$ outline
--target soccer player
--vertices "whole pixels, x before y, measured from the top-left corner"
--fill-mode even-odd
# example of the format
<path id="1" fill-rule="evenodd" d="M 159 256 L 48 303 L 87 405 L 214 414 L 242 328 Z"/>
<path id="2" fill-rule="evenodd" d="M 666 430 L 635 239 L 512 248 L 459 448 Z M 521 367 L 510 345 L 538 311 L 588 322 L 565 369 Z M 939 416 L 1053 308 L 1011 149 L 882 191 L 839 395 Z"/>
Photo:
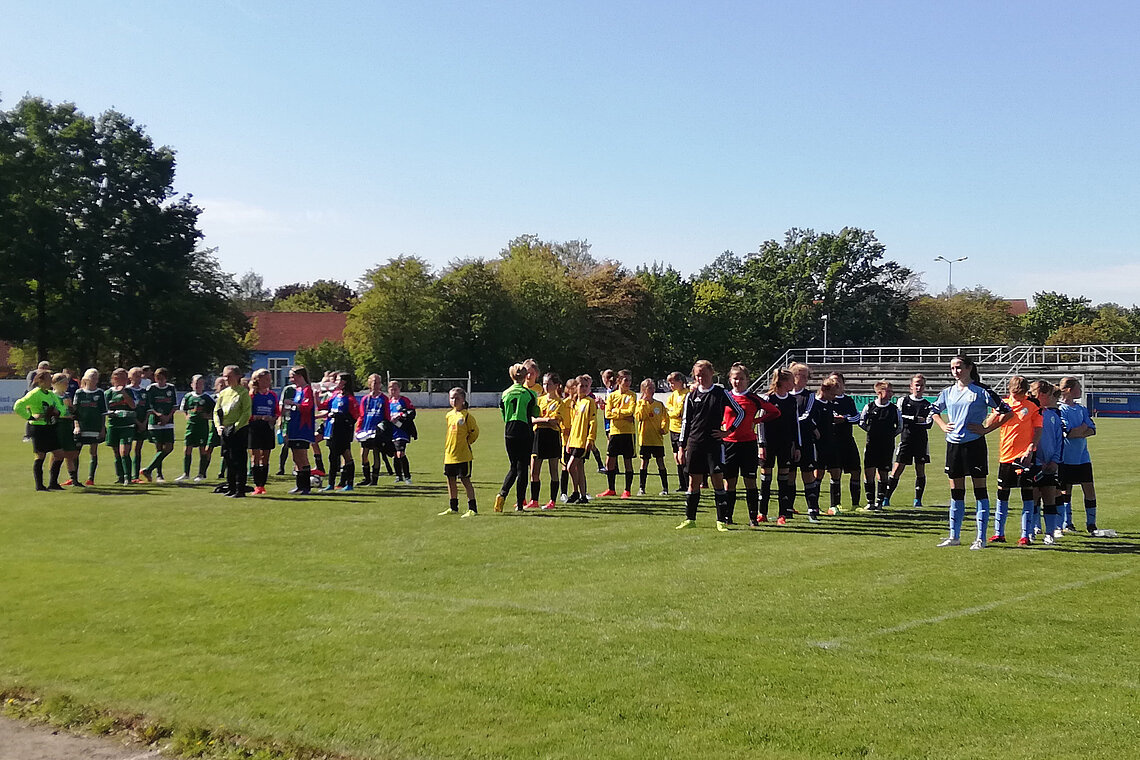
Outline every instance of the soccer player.
<path id="1" fill-rule="evenodd" d="M 290 384 L 281 399 L 281 413 L 286 422 L 287 444 L 291 452 L 296 473 L 295 487 L 288 492 L 291 494 L 307 495 L 311 494 L 312 472 L 309 458 L 310 450 L 315 438 L 317 399 L 315 389 L 309 381 L 306 367 L 298 365 L 291 368 L 289 375 Z"/>
<path id="2" fill-rule="evenodd" d="M 391 444 L 391 430 L 388 398 L 382 391 L 382 380 L 379 374 L 373 373 L 367 379 L 369 392 L 359 399 L 360 415 L 356 424 L 355 438 L 360 444 L 360 454 L 363 478 L 357 486 L 375 486 L 378 482 L 383 446 Z"/>
<path id="3" fill-rule="evenodd" d="M 329 465 L 328 482 L 323 491 L 332 492 L 337 489 L 343 492 L 352 491 L 355 467 L 351 449 L 356 422 L 360 415 L 359 405 L 355 396 L 355 385 L 353 375 L 348 372 L 338 372 L 335 377 L 331 395 L 324 404 L 329 422 L 327 437 L 327 442 L 329 453 Z M 338 471 L 341 473 L 340 484 L 336 484 Z"/>
<path id="4" fill-rule="evenodd" d="M 468 518 L 478 515 L 475 492 L 471 481 L 473 456 L 471 445 L 476 441 L 479 435 L 479 428 L 475 418 L 469 411 L 466 398 L 466 391 L 459 386 L 449 390 L 449 403 L 451 408 L 445 417 L 446 431 L 444 446 L 444 474 L 446 478 L 449 498 L 449 508 L 438 515 L 458 514 L 458 494 L 457 481 L 462 483 L 468 500 L 468 509 L 461 517 Z"/>
<path id="5" fill-rule="evenodd" d="M 821 480 L 817 473 L 818 466 L 814 443 L 815 435 L 812 426 L 811 408 L 815 399 L 815 392 L 808 388 L 812 375 L 810 367 L 802 363 L 796 362 L 788 366 L 793 378 L 793 385 L 789 393 L 797 401 L 797 417 L 800 428 L 799 435 L 800 446 L 798 468 L 803 486 L 809 517 L 819 514 L 819 498 L 821 487 Z M 790 473 L 790 480 L 792 484 L 792 514 L 794 511 L 796 467 Z"/>
<path id="6" fill-rule="evenodd" d="M 976 503 L 976 538 L 971 547 L 972 551 L 985 548 L 990 506 L 986 480 L 988 473 L 988 453 L 984 437 L 1005 422 L 1011 410 L 989 387 L 982 385 L 976 365 L 969 357 L 958 355 L 950 362 L 950 371 L 955 383 L 941 392 L 932 407 L 934 421 L 946 435 L 947 445 L 945 470 L 951 487 L 951 501 L 949 511 L 949 536 L 939 543 L 939 547 L 959 546 L 961 530 L 965 512 L 965 477 L 971 476 Z M 987 423 L 988 410 L 992 407 L 998 414 Z M 944 412 L 949 419 L 943 419 Z"/>
<path id="7" fill-rule="evenodd" d="M 915 469 L 915 492 L 913 507 L 921 507 L 926 482 L 925 465 L 930 462 L 928 436 L 929 427 L 933 426 L 931 404 L 924 396 L 926 383 L 924 375 L 918 373 L 910 379 L 910 394 L 900 398 L 897 403 L 903 426 L 893 468 L 887 486 L 887 491 L 883 506 L 890 506 L 890 500 L 907 465 L 913 464 Z"/>
<path id="8" fill-rule="evenodd" d="M 328 437 L 331 430 L 331 420 L 328 416 L 326 410 L 328 400 L 332 396 L 336 382 L 336 372 L 332 370 L 326 370 L 320 382 L 316 385 L 317 417 L 322 421 L 316 425 L 313 444 L 311 448 L 316 466 L 312 474 L 323 477 L 327 474 L 320 444 Z"/>
<path id="9" fill-rule="evenodd" d="M 635 411 L 640 460 L 639 483 L 638 496 L 645 495 L 649 463 L 650 459 L 656 459 L 662 486 L 661 497 L 669 494 L 668 479 L 664 457 L 664 434 L 668 428 L 668 417 L 664 404 L 654 398 L 655 384 L 652 379 L 646 378 L 639 385 L 640 394 L 637 400 Z"/>
<path id="10" fill-rule="evenodd" d="M 864 469 L 864 487 L 867 499 L 866 511 L 875 511 L 884 508 L 888 490 L 888 478 L 895 446 L 895 438 L 901 433 L 902 421 L 898 406 L 891 402 L 892 386 L 887 380 L 880 380 L 874 384 L 876 397 L 865 405 L 861 413 L 859 425 L 866 431 L 863 465 Z M 878 492 L 881 498 L 876 497 L 876 472 L 878 476 Z"/>
<path id="11" fill-rule="evenodd" d="M 122 485 L 130 484 L 131 480 L 131 447 L 136 433 L 136 407 L 134 396 L 127 388 L 129 375 L 125 368 L 117 368 L 111 374 L 111 386 L 105 395 L 108 410 L 106 443 L 112 449 L 115 455 L 117 482 Z"/>
<path id="12" fill-rule="evenodd" d="M 545 422 L 535 422 L 530 469 L 530 500 L 523 506 L 528 509 L 539 509 L 540 478 L 543 461 L 548 462 L 550 481 L 550 499 L 542 508 L 553 509 L 558 492 L 558 467 L 563 453 L 562 430 L 564 421 L 567 416 L 566 405 L 562 399 L 561 382 L 559 376 L 554 373 L 547 373 L 543 379 L 542 393 L 537 399 L 540 416 Z"/>
<path id="13" fill-rule="evenodd" d="M 227 382 L 224 376 L 215 377 L 213 395 L 214 405 L 211 409 L 211 415 L 206 446 L 205 460 L 208 473 L 208 468 L 214 449 L 219 447 L 222 443 L 220 434 L 217 429 L 215 417 L 217 410 L 217 400 L 222 392 L 227 386 Z M 226 461 L 223 454 L 219 469 L 218 478 L 223 480 L 226 476 Z"/>
<path id="14" fill-rule="evenodd" d="M 578 401 L 578 393 L 579 381 L 577 377 L 570 377 L 562 388 L 563 414 L 561 425 L 562 469 L 560 477 L 560 499 L 564 504 L 569 500 L 570 475 L 568 445 L 571 429 L 573 405 Z"/>
<path id="15" fill-rule="evenodd" d="M 758 527 L 759 494 L 756 477 L 759 464 L 759 449 L 757 425 L 777 418 L 783 414 L 780 409 L 749 390 L 750 378 L 747 366 L 736 362 L 729 372 L 732 399 L 744 410 L 744 421 L 733 431 L 724 435 L 725 460 L 723 472 L 726 491 L 726 522 L 732 524 L 737 493 L 736 488 L 738 476 L 744 478 L 746 503 L 751 527 Z M 724 425 L 730 424 L 734 409 L 726 406 Z"/>
<path id="16" fill-rule="evenodd" d="M 411 484 L 412 480 L 407 453 L 407 445 L 418 436 L 415 424 L 416 409 L 410 399 L 401 395 L 401 387 L 399 382 L 394 380 L 389 383 L 388 389 L 390 418 L 393 426 L 392 441 L 396 473 L 395 483 Z"/>
<path id="17" fill-rule="evenodd" d="M 135 428 L 133 467 L 132 471 L 127 473 L 128 478 L 134 483 L 142 483 L 141 474 L 142 449 L 147 436 L 147 428 L 149 415 L 147 410 L 145 388 L 142 384 L 146 378 L 143 367 L 131 367 L 128 373 L 129 383 L 127 387 L 135 401 Z"/>
<path id="18" fill-rule="evenodd" d="M 664 402 L 669 419 L 669 428 L 671 448 L 675 458 L 680 449 L 679 440 L 680 436 L 685 398 L 689 391 L 685 376 L 681 372 L 674 371 L 668 375 L 667 379 L 671 392 Z M 687 475 L 684 464 L 678 462 L 676 466 L 678 479 L 678 491 L 686 491 L 688 482 Z"/>
<path id="19" fill-rule="evenodd" d="M 604 408 L 608 439 L 606 466 L 608 485 L 607 490 L 599 493 L 598 497 L 616 496 L 617 461 L 619 457 L 625 460 L 625 483 L 621 498 L 630 499 L 633 479 L 634 434 L 636 426 L 635 416 L 637 401 L 637 397 L 631 390 L 632 373 L 627 369 L 622 369 L 617 374 L 617 387 L 606 394 Z"/>
<path id="20" fill-rule="evenodd" d="M 223 456 L 226 460 L 227 480 L 226 496 L 233 498 L 244 498 L 248 469 L 249 423 L 252 411 L 252 403 L 248 390 L 241 383 L 242 375 L 236 365 L 227 365 L 222 372 L 227 386 L 218 396 L 215 426 L 222 441 Z"/>
<path id="21" fill-rule="evenodd" d="M 55 427 L 58 438 L 58 447 L 61 452 L 63 465 L 67 467 L 69 478 L 61 485 L 83 487 L 78 475 L 78 458 L 80 447 L 76 440 L 77 424 L 72 397 L 68 392 L 70 377 L 62 372 L 52 375 L 52 386 L 54 394 L 59 398 L 64 411 L 57 419 Z"/>
<path id="22" fill-rule="evenodd" d="M 158 483 L 164 482 L 162 475 L 162 461 L 173 451 L 174 439 L 174 413 L 177 407 L 177 398 L 174 386 L 168 383 L 168 370 L 161 366 L 153 372 L 154 381 L 145 388 L 144 392 L 147 415 L 147 427 L 149 436 L 156 449 L 153 459 L 141 473 L 147 482 L 153 481 L 152 473 L 157 473 Z"/>
<path id="23" fill-rule="evenodd" d="M 1045 524 L 1043 543 L 1050 546 L 1063 535 L 1063 527 L 1057 508 L 1057 495 L 1058 475 L 1064 443 L 1064 422 L 1057 408 L 1057 393 L 1053 385 L 1046 380 L 1035 380 L 1030 385 L 1030 397 L 1040 405 L 1042 421 L 1041 432 L 1034 458 L 1033 479 L 1035 497 L 1041 500 Z"/>
<path id="24" fill-rule="evenodd" d="M 35 371 L 32 381 L 34 388 L 14 403 L 13 411 L 29 423 L 34 453 L 33 474 L 36 491 L 64 490 L 57 480 L 64 460 L 64 453 L 60 447 L 57 421 L 67 413 L 60 398 L 53 390 L 52 381 L 53 376 L 49 368 Z M 49 485 L 45 487 L 43 474 L 44 460 L 49 452 L 52 456 Z"/>
<path id="25" fill-rule="evenodd" d="M 588 503 L 584 465 L 590 450 L 595 444 L 597 433 L 597 417 L 598 411 L 595 398 L 591 393 L 592 379 L 589 375 L 583 374 L 577 378 L 577 397 L 572 406 L 570 431 L 567 441 L 568 467 L 574 488 L 566 503 Z"/>
<path id="26" fill-rule="evenodd" d="M 860 417 L 853 399 L 845 394 L 845 379 L 842 373 L 832 372 L 830 376 L 836 379 L 839 383 L 838 391 L 832 403 L 833 417 L 833 450 L 834 460 L 829 463 L 829 469 L 838 469 L 849 476 L 849 489 L 853 509 L 860 505 L 860 484 L 859 479 L 861 472 L 859 450 L 853 434 L 853 426 L 859 423 Z M 831 486 L 837 492 L 841 487 L 841 476 L 838 481 L 833 479 Z M 839 514 L 839 507 L 833 492 L 831 501 L 835 505 L 835 513 Z"/>
<path id="27" fill-rule="evenodd" d="M 1078 403 L 1083 389 L 1075 377 L 1065 376 L 1059 382 L 1060 400 L 1058 409 L 1065 426 L 1065 439 L 1059 471 L 1059 478 L 1061 485 L 1061 502 L 1065 511 L 1065 519 L 1062 527 L 1066 530 L 1074 530 L 1072 515 L 1072 500 L 1077 483 L 1081 486 L 1085 510 L 1085 528 L 1090 535 L 1095 535 L 1097 530 L 1097 502 L 1087 438 L 1096 435 L 1096 426 L 1086 407 Z"/>
<path id="28" fill-rule="evenodd" d="M 97 369 L 89 368 L 83 375 L 81 386 L 74 394 L 74 404 L 76 417 L 77 437 L 80 445 L 88 447 L 90 459 L 88 480 L 84 484 L 93 487 L 98 464 L 98 445 L 106 435 L 105 420 L 108 410 L 104 391 L 98 387 L 99 373 Z"/>
<path id="29" fill-rule="evenodd" d="M 530 459 L 534 444 L 534 434 L 532 426 L 537 420 L 546 421 L 541 415 L 537 402 L 537 396 L 524 385 L 528 374 L 525 364 L 517 363 L 509 367 L 509 377 L 514 381 L 502 394 L 499 405 L 504 422 L 504 440 L 511 469 L 508 473 L 494 501 L 494 511 L 502 512 L 506 498 L 512 488 L 516 490 L 516 511 L 523 511 L 525 502 L 525 491 L 529 476 Z"/>
<path id="30" fill-rule="evenodd" d="M 686 518 L 676 529 L 695 528 L 702 480 L 707 474 L 712 483 L 717 514 L 717 531 L 727 531 L 727 496 L 723 480 L 724 450 L 722 439 L 726 433 L 733 433 L 745 420 L 744 410 L 723 387 L 713 382 L 714 373 L 712 363 L 703 359 L 697 361 L 692 369 L 695 385 L 686 398 L 679 442 L 682 446 L 676 456 L 677 464 L 687 464 L 689 483 L 686 499 Z M 732 409 L 732 415 L 726 415 L 726 409 Z"/>
<path id="31" fill-rule="evenodd" d="M 274 431 L 278 415 L 279 399 L 271 387 L 271 375 L 268 369 L 261 368 L 254 372 L 250 380 L 251 415 L 249 425 L 249 447 L 252 453 L 251 471 L 254 483 L 253 495 L 265 494 L 269 473 L 269 462 L 276 442 Z"/>
<path id="32" fill-rule="evenodd" d="M 831 468 L 831 463 L 835 461 L 834 446 L 834 400 L 839 391 L 840 385 L 838 379 L 828 376 L 821 384 L 813 399 L 808 413 L 816 466 L 815 476 L 817 483 L 822 483 L 823 474 L 829 474 L 831 485 L 829 491 L 830 507 L 827 514 L 834 515 L 840 514 L 841 468 Z M 819 518 L 818 493 L 817 494 L 815 518 Z M 809 521 L 814 517 L 809 509 Z"/>
<path id="33" fill-rule="evenodd" d="M 207 478 L 210 454 L 209 444 L 213 428 L 212 417 L 215 406 L 215 399 L 205 392 L 205 377 L 198 373 L 191 379 L 191 391 L 183 395 L 179 410 L 186 415 L 186 426 L 184 432 L 184 465 L 183 472 L 175 481 L 189 480 L 192 461 L 192 452 L 196 447 L 199 452 L 199 470 L 194 482 L 201 482 Z"/>
<path id="34" fill-rule="evenodd" d="M 758 513 L 765 516 L 763 520 L 756 520 L 765 523 L 769 504 L 772 474 L 776 474 L 778 515 L 776 525 L 785 525 L 793 514 L 794 483 L 791 479 L 791 471 L 798 459 L 801 446 L 797 399 L 790 394 L 794 382 L 792 374 L 788 369 L 775 369 L 772 374 L 768 392 L 760 397 L 776 408 L 780 413 L 766 418 L 763 424 L 763 436 L 762 487 L 759 497 Z M 818 515 L 809 514 L 809 521 L 818 522 Z"/>
<path id="35" fill-rule="evenodd" d="M 1029 383 L 1023 376 L 1015 375 L 1009 381 L 1009 396 L 1003 400 L 1010 409 L 1008 417 L 999 429 L 998 501 L 994 519 L 993 534 L 988 541 L 992 543 L 1006 543 L 1005 527 L 1009 509 L 1009 500 L 1013 488 L 1020 488 L 1022 500 L 1021 533 L 1020 545 L 1028 545 L 1032 541 L 1035 498 L 1030 470 L 1041 435 L 1042 417 L 1039 403 L 1028 397 Z"/>

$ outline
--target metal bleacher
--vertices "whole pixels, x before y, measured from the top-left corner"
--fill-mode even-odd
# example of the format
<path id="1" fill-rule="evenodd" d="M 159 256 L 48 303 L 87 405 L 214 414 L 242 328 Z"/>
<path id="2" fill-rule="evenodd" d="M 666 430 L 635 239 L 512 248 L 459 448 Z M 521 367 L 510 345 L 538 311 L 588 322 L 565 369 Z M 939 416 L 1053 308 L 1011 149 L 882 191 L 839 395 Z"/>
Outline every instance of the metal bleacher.
<path id="1" fill-rule="evenodd" d="M 817 378 L 831 371 L 844 373 L 849 393 L 872 394 L 875 381 L 886 379 L 897 388 L 907 388 L 912 374 L 921 373 L 927 377 L 928 387 L 937 388 L 950 382 L 948 365 L 955 356 L 963 354 L 976 361 L 984 381 L 1000 393 L 1006 393 L 1009 378 L 1015 375 L 1052 378 L 1071 374 L 1082 379 L 1085 392 L 1140 393 L 1140 344 L 1100 344 L 1069 346 L 940 346 L 792 348 L 786 351 L 767 371 L 799 361 L 811 366 Z"/>

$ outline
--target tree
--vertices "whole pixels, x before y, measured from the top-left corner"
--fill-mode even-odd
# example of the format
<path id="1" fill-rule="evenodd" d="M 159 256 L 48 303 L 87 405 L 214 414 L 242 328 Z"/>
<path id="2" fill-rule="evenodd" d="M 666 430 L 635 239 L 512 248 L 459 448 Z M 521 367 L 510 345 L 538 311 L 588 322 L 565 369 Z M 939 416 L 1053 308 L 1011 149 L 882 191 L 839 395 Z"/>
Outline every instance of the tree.
<path id="1" fill-rule="evenodd" d="M 357 293 L 342 282 L 321 279 L 309 284 L 295 283 L 277 288 L 274 293 L 273 311 L 340 312 L 347 312 L 357 303 Z"/>
<path id="2" fill-rule="evenodd" d="M 1039 292 L 1034 294 L 1034 306 L 1021 317 L 1021 339 L 1027 343 L 1039 345 L 1043 343 L 1060 328 L 1068 325 L 1091 324 L 1096 314 L 1091 308 L 1089 299 L 1081 297 L 1073 298 L 1056 292 Z"/>
<path id="3" fill-rule="evenodd" d="M 343 342 L 326 339 L 316 346 L 311 347 L 303 346 L 298 348 L 295 355 L 295 363 L 304 366 L 312 378 L 319 378 L 327 371 L 331 370 L 352 371 L 354 364 L 353 358 Z"/>
<path id="4" fill-rule="evenodd" d="M 515 334 L 505 327 L 517 324 L 516 312 L 494 265 L 482 259 L 454 261 L 441 275 L 436 285 L 439 299 L 438 323 L 441 338 L 448 349 L 440 359 L 439 372 L 444 375 L 461 376 L 471 371 L 476 382 L 483 386 L 498 387 L 506 377 L 506 369 L 515 359 Z"/>
<path id="5" fill-rule="evenodd" d="M 915 345 L 1000 345 L 1012 342 L 1018 321 L 1010 314 L 1008 302 L 982 287 L 971 290 L 958 290 L 951 295 L 923 296 L 911 302 L 906 326 L 907 340 Z"/>
<path id="6" fill-rule="evenodd" d="M 1140 342 L 1140 308 L 1125 309 L 1116 304 L 1101 304 L 1097 309 L 1097 315 L 1092 324 L 1104 343 L 1135 343 Z"/>
<path id="7" fill-rule="evenodd" d="M 691 330 L 691 316 L 694 306 L 694 294 L 692 284 L 676 269 L 656 263 L 650 266 L 639 268 L 635 275 L 641 284 L 645 297 L 642 320 L 644 327 L 643 340 L 645 351 L 642 374 L 657 374 L 673 369 L 687 373 L 697 357 Z"/>
<path id="8" fill-rule="evenodd" d="M 440 358 L 446 352 L 438 325 L 440 304 L 434 277 L 426 262 L 417 256 L 400 256 L 383 265 L 369 270 L 361 280 L 364 289 L 358 301 L 348 314 L 344 343 L 351 354 L 358 372 L 362 375 L 387 369 L 406 375 L 433 375 Z"/>
<path id="9" fill-rule="evenodd" d="M 1070 324 L 1061 327 L 1048 337 L 1045 345 L 1085 345 L 1103 343 L 1104 339 L 1092 324 Z"/>
<path id="10" fill-rule="evenodd" d="M 271 293 L 264 285 L 263 276 L 250 269 L 237 279 L 234 301 L 235 306 L 245 312 L 266 310 L 272 304 Z"/>

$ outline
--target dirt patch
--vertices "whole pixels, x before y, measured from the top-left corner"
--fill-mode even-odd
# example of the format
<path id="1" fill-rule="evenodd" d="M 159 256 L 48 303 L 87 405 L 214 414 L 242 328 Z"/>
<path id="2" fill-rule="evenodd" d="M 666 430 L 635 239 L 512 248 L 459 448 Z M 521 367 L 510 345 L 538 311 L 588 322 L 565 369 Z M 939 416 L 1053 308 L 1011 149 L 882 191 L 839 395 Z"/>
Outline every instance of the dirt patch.
<path id="1" fill-rule="evenodd" d="M 153 760 L 162 756 L 155 749 L 108 738 L 76 735 L 44 725 L 33 725 L 0 716 L 0 760 Z"/>

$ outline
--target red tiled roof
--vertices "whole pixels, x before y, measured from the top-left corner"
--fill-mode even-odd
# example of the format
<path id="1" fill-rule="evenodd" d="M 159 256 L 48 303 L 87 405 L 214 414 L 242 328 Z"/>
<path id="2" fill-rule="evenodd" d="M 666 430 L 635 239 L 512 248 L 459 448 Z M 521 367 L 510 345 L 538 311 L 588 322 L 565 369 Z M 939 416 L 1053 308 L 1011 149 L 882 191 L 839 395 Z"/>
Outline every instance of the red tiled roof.
<path id="1" fill-rule="evenodd" d="M 262 311 L 247 314 L 257 334 L 258 340 L 254 350 L 263 351 L 294 351 L 303 346 L 316 346 L 325 340 L 342 341 L 346 322 L 346 314 L 342 312 L 284 312 Z"/>
<path id="2" fill-rule="evenodd" d="M 1027 299 L 1005 299 L 1008 305 L 1008 311 L 1011 316 L 1020 316 L 1027 313 L 1029 310 Z"/>

